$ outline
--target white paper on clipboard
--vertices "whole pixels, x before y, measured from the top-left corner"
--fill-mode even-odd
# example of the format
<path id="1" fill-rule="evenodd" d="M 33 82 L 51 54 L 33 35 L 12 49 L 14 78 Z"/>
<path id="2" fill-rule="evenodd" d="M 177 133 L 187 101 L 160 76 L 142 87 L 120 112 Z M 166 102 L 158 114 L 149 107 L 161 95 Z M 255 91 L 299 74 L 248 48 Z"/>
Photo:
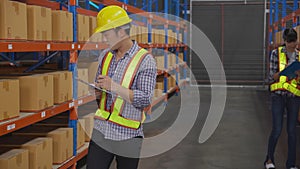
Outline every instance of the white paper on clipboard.
<path id="1" fill-rule="evenodd" d="M 116 94 L 108 91 L 102 88 L 100 88 L 91 83 L 89 83 L 81 79 L 79 79 L 78 77 L 76 78 L 75 79 L 84 84 L 88 85 L 88 86 L 93 88 L 107 93 L 112 95 L 116 96 Z M 119 98 L 123 98 L 121 96 L 117 96 Z"/>
<path id="2" fill-rule="evenodd" d="M 89 83 L 81 79 L 77 78 L 75 78 L 75 79 L 84 84 L 88 85 L 88 86 L 93 88 L 107 93 L 112 94 L 112 93 L 104 89 L 98 87 L 91 83 Z"/>

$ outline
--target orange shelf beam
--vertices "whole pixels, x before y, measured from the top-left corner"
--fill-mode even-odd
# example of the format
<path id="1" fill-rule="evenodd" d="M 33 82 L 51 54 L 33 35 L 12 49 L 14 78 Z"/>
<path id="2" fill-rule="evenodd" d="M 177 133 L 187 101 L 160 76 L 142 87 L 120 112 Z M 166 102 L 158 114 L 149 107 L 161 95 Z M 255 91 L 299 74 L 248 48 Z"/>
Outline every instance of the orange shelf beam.
<path id="1" fill-rule="evenodd" d="M 74 50 L 75 46 L 75 44 L 69 43 L 63 43 L 45 42 L 35 42 L 31 41 L 19 42 L 10 42 L 4 41 L 6 42 L 0 42 L 0 52 L 27 52 L 46 51 L 61 51 Z"/>
<path id="2" fill-rule="evenodd" d="M 96 99 L 95 95 L 91 95 L 87 96 L 79 98 L 78 99 L 75 103 L 75 106 L 80 106 L 93 101 Z"/>
<path id="3" fill-rule="evenodd" d="M 109 46 L 104 43 L 92 43 L 86 42 L 88 43 L 81 43 L 77 44 L 77 50 L 96 50 L 105 49 L 109 47 Z"/>
<path id="4" fill-rule="evenodd" d="M 7 41 L 1 42 L 0 40 L 0 52 L 28 52 L 47 51 L 64 51 L 81 50 L 82 48 L 85 50 L 95 50 L 104 49 L 108 47 L 106 44 L 102 43 L 75 43 L 68 42 L 64 43 L 54 42 L 35 42 L 31 41 L 19 42 L 5 42 Z"/>
<path id="5" fill-rule="evenodd" d="M 98 13 L 94 11 L 89 10 L 81 8 L 77 8 L 77 13 L 80 14 L 90 16 L 95 16 L 96 17 Z"/>
<path id="6" fill-rule="evenodd" d="M 180 24 L 177 22 L 165 19 L 165 18 L 155 15 L 149 14 L 148 12 L 127 4 L 114 0 L 90 0 L 92 1 L 99 4 L 100 3 L 106 6 L 111 5 L 115 5 L 123 7 L 126 10 L 131 13 L 137 14 L 141 16 L 143 16 L 149 18 L 151 17 L 153 19 L 162 22 L 163 24 L 167 23 L 167 24 L 179 27 L 184 28 L 185 25 L 181 24 Z"/>
<path id="7" fill-rule="evenodd" d="M 66 111 L 70 110 L 74 106 L 74 102 L 70 101 L 57 105 L 47 108 L 47 109 L 32 113 L 21 113 L 21 116 L 17 118 L 16 118 L 6 121 L 0 123 L 0 136 L 1 136 L 14 131 L 25 127 L 38 122 L 46 119 Z"/>

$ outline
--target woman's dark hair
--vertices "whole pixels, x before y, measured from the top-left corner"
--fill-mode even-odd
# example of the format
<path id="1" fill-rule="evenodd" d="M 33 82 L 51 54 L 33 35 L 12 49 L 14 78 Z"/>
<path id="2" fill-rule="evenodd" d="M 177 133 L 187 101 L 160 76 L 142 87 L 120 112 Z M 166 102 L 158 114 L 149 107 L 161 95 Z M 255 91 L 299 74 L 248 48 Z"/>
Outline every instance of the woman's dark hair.
<path id="1" fill-rule="evenodd" d="M 284 41 L 289 42 L 293 42 L 297 41 L 298 37 L 297 36 L 297 32 L 292 28 L 289 28 L 285 29 L 283 33 L 283 37 Z"/>

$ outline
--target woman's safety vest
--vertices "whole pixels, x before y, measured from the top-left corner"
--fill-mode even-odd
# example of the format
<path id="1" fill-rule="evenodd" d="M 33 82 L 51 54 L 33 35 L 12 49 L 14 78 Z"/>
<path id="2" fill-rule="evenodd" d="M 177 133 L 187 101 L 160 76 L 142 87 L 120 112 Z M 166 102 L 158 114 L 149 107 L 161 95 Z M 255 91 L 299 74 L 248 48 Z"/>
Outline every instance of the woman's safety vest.
<path id="1" fill-rule="evenodd" d="M 125 102 L 121 97 L 116 97 L 111 107 L 110 111 L 107 111 L 106 108 L 107 94 L 104 92 L 101 93 L 100 105 L 98 109 L 95 114 L 95 118 L 101 119 L 102 120 L 106 120 L 124 127 L 135 129 L 138 129 L 145 119 L 145 115 L 144 112 L 141 112 L 141 120 L 139 121 L 131 119 L 124 118 L 122 115 L 122 112 Z M 124 71 L 122 79 L 120 83 L 123 87 L 130 89 L 136 74 L 142 61 L 148 53 L 148 51 L 144 49 L 140 49 L 131 59 Z M 107 76 L 108 76 L 108 72 L 113 56 L 114 55 L 110 52 L 103 58 L 102 65 L 102 75 Z"/>
<path id="2" fill-rule="evenodd" d="M 297 84 L 297 80 L 295 79 L 288 79 L 288 77 L 286 76 L 280 76 L 279 79 L 279 81 L 272 84 L 271 83 L 270 89 L 271 91 L 282 90 L 286 90 L 292 93 L 297 96 L 300 96 L 300 91 L 298 88 Z M 287 62 L 287 58 L 284 52 L 282 52 L 282 48 L 284 47 L 280 47 L 278 48 L 279 64 L 279 71 L 281 71 L 286 68 Z M 298 59 L 300 60 L 300 54 Z"/>

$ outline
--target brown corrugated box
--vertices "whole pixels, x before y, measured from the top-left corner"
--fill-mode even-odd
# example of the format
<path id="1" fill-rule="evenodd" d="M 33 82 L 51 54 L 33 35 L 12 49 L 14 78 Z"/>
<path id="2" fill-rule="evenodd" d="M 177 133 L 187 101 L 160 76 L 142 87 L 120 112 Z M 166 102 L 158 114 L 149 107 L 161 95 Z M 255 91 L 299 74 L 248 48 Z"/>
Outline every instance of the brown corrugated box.
<path id="1" fill-rule="evenodd" d="M 0 154 L 0 168 L 3 169 L 30 169 L 29 166 L 29 154 L 28 150 L 24 149 L 12 149 L 3 153 L 2 151 Z"/>
<path id="2" fill-rule="evenodd" d="M 183 63 L 184 55 L 183 53 L 179 53 L 178 58 L 179 56 L 179 63 Z"/>
<path id="3" fill-rule="evenodd" d="M 162 77 L 157 77 L 156 86 L 156 87 L 154 88 L 163 90 L 164 88 L 164 78 Z"/>
<path id="4" fill-rule="evenodd" d="M 98 68 L 98 62 L 82 62 L 80 63 L 79 61 L 78 65 L 78 69 L 88 69 L 88 82 L 90 83 L 94 83 L 96 76 L 96 75 Z"/>
<path id="5" fill-rule="evenodd" d="M 59 117 L 54 117 L 35 124 L 36 126 L 47 127 L 68 127 L 68 117 L 64 117 L 63 116 Z M 77 147 L 75 148 L 79 149 L 84 144 L 85 140 L 85 129 L 84 131 L 85 121 L 83 119 L 79 119 L 77 123 Z"/>
<path id="6" fill-rule="evenodd" d="M 78 81 L 78 97 L 80 97 L 85 96 L 89 94 L 89 86 L 85 84 Z M 88 82 L 88 69 L 78 69 L 78 78 L 84 81 Z"/>
<path id="7" fill-rule="evenodd" d="M 26 40 L 27 38 L 27 19 L 26 4 L 12 1 L 5 0 L 1 0 L 0 3 L 0 39 L 17 39 Z"/>
<path id="8" fill-rule="evenodd" d="M 52 151 L 52 147 L 53 143 L 52 142 L 52 138 L 42 137 L 44 138 L 37 138 L 22 136 L 10 136 L 8 137 L 0 138 L 0 147 L 4 147 L 17 148 L 27 149 L 29 152 L 29 168 L 32 169 L 52 169 L 52 162 L 53 164 L 52 158 L 48 158 L 48 157 L 52 157 L 53 152 Z"/>
<path id="9" fill-rule="evenodd" d="M 142 36 L 141 40 L 142 38 L 141 43 L 143 43 L 147 44 L 148 42 L 148 28 L 146 27 L 141 27 L 142 32 L 141 36 Z"/>
<path id="10" fill-rule="evenodd" d="M 51 137 L 53 141 L 53 163 L 55 164 L 59 164 L 65 161 L 71 157 L 73 156 L 73 129 L 71 128 L 62 128 L 34 126 L 32 126 L 21 130 L 19 130 L 13 133 L 15 135 L 23 135 L 41 137 Z"/>
<path id="11" fill-rule="evenodd" d="M 27 20 L 28 40 L 34 40 L 47 41 L 51 41 L 52 39 L 52 17 L 51 10 L 52 9 L 43 7 L 32 5 L 27 5 Z"/>
<path id="12" fill-rule="evenodd" d="M 72 72 L 68 71 L 58 71 L 60 72 L 56 72 L 48 73 L 48 74 L 53 76 L 53 80 L 54 104 L 57 104 L 62 103 L 66 101 L 72 100 L 73 93 L 72 76 Z"/>
<path id="13" fill-rule="evenodd" d="M 164 69 L 164 56 L 155 56 L 156 64 L 157 64 L 157 68 L 161 70 Z"/>
<path id="14" fill-rule="evenodd" d="M 94 42 L 101 42 L 102 40 L 102 34 L 100 33 L 94 34 L 94 30 L 96 27 L 97 26 L 96 17 L 93 16 L 89 16 L 89 41 Z"/>
<path id="15" fill-rule="evenodd" d="M 85 141 L 85 120 L 83 119 L 78 119 L 77 126 L 77 149 L 78 149 L 84 145 Z"/>
<path id="16" fill-rule="evenodd" d="M 81 118 L 85 120 L 85 141 L 88 142 L 89 142 L 91 138 L 94 125 L 94 113 L 90 113 L 90 114 L 84 116 Z"/>
<path id="17" fill-rule="evenodd" d="M 53 76 L 45 74 L 39 74 L 35 75 L 29 76 L 24 76 L 17 78 L 19 79 L 20 87 L 20 110 L 23 111 L 35 111 L 44 109 L 48 107 L 53 106 Z"/>
<path id="18" fill-rule="evenodd" d="M 18 117 L 20 113 L 20 106 L 19 97 L 20 93 L 19 86 L 19 80 L 15 79 L 1 79 L 0 82 L 0 121 L 8 119 L 15 117 Z"/>
<path id="19" fill-rule="evenodd" d="M 84 15 L 78 14 L 77 15 L 77 37 L 79 42 L 84 42 L 88 40 L 90 36 L 89 37 L 90 31 L 89 27 L 90 25 L 90 21 L 89 17 Z"/>
<path id="20" fill-rule="evenodd" d="M 52 13 L 52 40 L 55 41 L 73 41 L 73 14 L 69 12 L 65 11 L 57 10 L 53 10 Z"/>

